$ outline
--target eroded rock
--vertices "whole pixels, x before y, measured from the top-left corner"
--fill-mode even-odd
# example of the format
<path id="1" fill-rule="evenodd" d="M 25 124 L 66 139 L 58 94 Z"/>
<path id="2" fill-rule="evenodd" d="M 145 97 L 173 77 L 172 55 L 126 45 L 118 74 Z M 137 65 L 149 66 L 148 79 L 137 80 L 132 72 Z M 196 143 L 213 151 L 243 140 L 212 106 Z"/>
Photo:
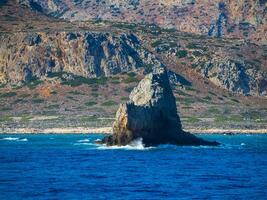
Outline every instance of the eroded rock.
<path id="1" fill-rule="evenodd" d="M 102 142 L 109 146 L 114 145 L 126 145 L 139 138 L 142 138 L 143 142 L 146 146 L 153 146 L 161 144 L 190 145 L 218 145 L 218 142 L 213 142 L 205 141 L 193 135 L 182 130 L 182 127 L 180 119 L 177 113 L 175 97 L 174 96 L 171 89 L 166 69 L 162 67 L 155 67 L 152 73 L 148 74 L 130 94 L 130 101 L 124 104 L 121 104 L 117 112 L 115 121 L 113 125 L 113 135 L 105 137 Z"/>

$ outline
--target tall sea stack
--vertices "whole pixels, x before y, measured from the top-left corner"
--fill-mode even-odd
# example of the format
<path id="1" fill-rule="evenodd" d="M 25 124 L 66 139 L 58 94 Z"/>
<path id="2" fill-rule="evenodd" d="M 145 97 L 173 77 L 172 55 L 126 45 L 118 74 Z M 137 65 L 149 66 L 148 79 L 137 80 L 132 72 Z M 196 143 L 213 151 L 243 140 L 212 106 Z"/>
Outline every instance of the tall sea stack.
<path id="1" fill-rule="evenodd" d="M 220 143 L 206 141 L 182 130 L 182 127 L 180 119 L 177 113 L 176 102 L 169 81 L 167 72 L 165 67 L 154 68 L 153 72 L 145 76 L 143 80 L 141 80 L 137 87 L 134 88 L 130 95 L 130 100 L 126 103 L 121 104 L 116 114 L 116 119 L 113 125 L 113 135 L 105 137 L 101 142 L 109 146 L 117 145 L 121 146 L 129 144 L 135 139 L 142 138 L 143 144 L 146 146 L 155 146 L 161 144 L 188 145 L 217 145 Z"/>

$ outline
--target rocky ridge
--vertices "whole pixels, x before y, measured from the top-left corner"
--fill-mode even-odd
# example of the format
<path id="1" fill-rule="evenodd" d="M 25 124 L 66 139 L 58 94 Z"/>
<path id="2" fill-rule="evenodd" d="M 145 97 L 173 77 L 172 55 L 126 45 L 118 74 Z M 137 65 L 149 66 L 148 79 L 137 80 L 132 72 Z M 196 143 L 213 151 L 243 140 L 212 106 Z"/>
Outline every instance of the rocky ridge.
<path id="1" fill-rule="evenodd" d="M 0 82 L 3 84 L 9 83 L 14 84 L 30 81 L 35 78 L 41 78 L 53 75 L 53 73 L 58 73 L 66 72 L 78 76 L 88 78 L 113 75 L 118 73 L 131 71 L 146 66 L 151 65 L 160 66 L 161 64 L 154 55 L 146 51 L 141 45 L 139 40 L 134 34 L 128 33 L 115 34 L 106 32 L 66 32 L 46 33 L 42 32 L 30 33 L 4 34 L 0 36 L 1 45 L 0 50 Z M 68 79 L 73 78 L 71 74 Z"/>
<path id="2" fill-rule="evenodd" d="M 120 0 L 122 1 L 108 0 L 95 1 L 87 0 L 64 0 L 60 1 L 54 0 L 16 0 L 22 4 L 26 5 L 34 10 L 45 13 L 58 18 L 63 18 L 71 21 L 98 20 L 121 21 L 131 23 L 146 23 L 158 25 L 162 27 L 175 28 L 180 31 L 201 34 L 218 37 L 229 37 L 246 38 L 258 43 L 267 43 L 266 32 L 266 1 L 260 0 L 243 0 L 239 1 L 221 0 L 196 1 L 194 0 L 158 0 L 154 1 L 144 0 Z"/>
<path id="3" fill-rule="evenodd" d="M 60 80 L 72 80 L 76 79 L 109 76 L 123 72 L 129 72 L 141 69 L 146 73 L 150 72 L 153 66 L 164 65 L 173 71 L 169 73 L 171 83 L 178 83 L 182 86 L 193 86 L 189 80 L 191 75 L 183 77 L 180 73 L 182 68 L 191 68 L 207 80 L 231 93 L 236 93 L 244 95 L 266 96 L 266 84 L 267 80 L 266 65 L 267 45 L 258 45 L 240 40 L 232 39 L 217 39 L 191 34 L 186 34 L 170 29 L 162 29 L 154 25 L 138 25 L 98 21 L 88 22 L 81 22 L 77 21 L 72 23 L 41 15 L 40 12 L 34 12 L 19 3 L 15 5 L 10 1 L 0 7 L 0 32 L 1 45 L 0 50 L 0 85 L 6 84 L 11 85 L 23 84 L 36 79 L 46 79 L 50 77 Z M 23 16 L 29 17 L 30 23 L 24 20 Z M 165 61 L 162 57 L 166 57 Z"/>
<path id="4" fill-rule="evenodd" d="M 153 146 L 161 144 L 190 145 L 218 145 L 218 142 L 210 142 L 200 139 L 189 133 L 183 131 L 180 119 L 177 113 L 176 102 L 170 86 L 169 80 L 166 69 L 163 67 L 155 67 L 153 72 L 145 76 L 145 77 L 133 90 L 130 95 L 130 100 L 126 103 L 120 105 L 116 115 L 116 119 L 113 125 L 113 135 L 105 137 L 101 142 L 109 146 L 116 145 L 122 146 L 127 145 L 141 137 L 143 142 L 147 146 Z"/>

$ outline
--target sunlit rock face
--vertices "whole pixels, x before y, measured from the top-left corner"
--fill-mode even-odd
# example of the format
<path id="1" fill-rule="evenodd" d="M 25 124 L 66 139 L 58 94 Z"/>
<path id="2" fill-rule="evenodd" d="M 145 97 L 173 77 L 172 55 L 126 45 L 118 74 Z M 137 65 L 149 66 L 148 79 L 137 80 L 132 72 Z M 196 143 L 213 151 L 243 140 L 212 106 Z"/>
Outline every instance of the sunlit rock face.
<path id="1" fill-rule="evenodd" d="M 3 34 L 0 37 L 1 44 L 0 51 L 0 83 L 8 83 L 15 84 L 29 81 L 33 78 L 42 78 L 54 73 L 60 73 L 64 72 L 87 78 L 103 76 L 108 76 L 124 72 L 132 71 L 145 66 L 151 65 L 156 66 L 161 64 L 154 55 L 148 52 L 142 47 L 138 37 L 130 33 L 125 33 L 117 34 L 105 32 L 75 31 L 71 32 L 61 32 L 45 33 L 47 32 Z"/>
<path id="2" fill-rule="evenodd" d="M 146 23 L 155 24 L 164 27 L 176 28 L 181 31 L 201 34 L 219 37 L 235 37 L 251 39 L 255 42 L 263 43 L 267 43 L 266 28 L 266 1 L 262 0 L 241 0 L 237 1 L 221 0 L 207 0 L 203 1 L 189 0 L 103 0 L 99 1 L 87 0 L 60 0 L 16 0 L 22 3 L 28 5 L 31 9 L 48 14 L 52 16 L 67 19 L 73 21 L 80 21 L 92 19 L 100 19 L 112 21 L 120 21 L 136 23 Z"/>
<path id="3" fill-rule="evenodd" d="M 116 119 L 113 125 L 113 135 L 105 137 L 102 142 L 109 146 L 114 145 L 126 145 L 139 138 L 142 138 L 143 143 L 147 146 L 153 146 L 161 144 L 190 145 L 218 145 L 218 142 L 210 142 L 200 139 L 189 133 L 183 131 L 179 117 L 177 113 L 176 104 L 169 81 L 166 69 L 162 67 L 157 67 L 141 81 L 137 87 L 133 89 L 130 95 L 130 101 L 124 104 L 121 104 L 116 114 Z"/>

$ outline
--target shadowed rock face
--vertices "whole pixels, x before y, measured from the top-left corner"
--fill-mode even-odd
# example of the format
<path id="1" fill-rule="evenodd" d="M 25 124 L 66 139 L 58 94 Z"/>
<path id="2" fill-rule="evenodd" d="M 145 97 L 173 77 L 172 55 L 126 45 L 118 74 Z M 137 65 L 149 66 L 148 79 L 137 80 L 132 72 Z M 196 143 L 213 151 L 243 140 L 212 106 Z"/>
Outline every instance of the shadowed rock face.
<path id="1" fill-rule="evenodd" d="M 153 146 L 161 144 L 190 145 L 218 145 L 218 142 L 210 142 L 200 139 L 189 133 L 183 132 L 180 119 L 177 113 L 176 104 L 169 82 L 168 76 L 165 68 L 155 68 L 153 73 L 147 75 L 131 93 L 130 96 L 130 101 L 125 104 L 121 104 L 116 115 L 116 120 L 113 125 L 113 135 L 104 138 L 102 142 L 108 145 L 126 145 L 138 138 L 143 138 L 143 143 L 147 146 Z"/>

